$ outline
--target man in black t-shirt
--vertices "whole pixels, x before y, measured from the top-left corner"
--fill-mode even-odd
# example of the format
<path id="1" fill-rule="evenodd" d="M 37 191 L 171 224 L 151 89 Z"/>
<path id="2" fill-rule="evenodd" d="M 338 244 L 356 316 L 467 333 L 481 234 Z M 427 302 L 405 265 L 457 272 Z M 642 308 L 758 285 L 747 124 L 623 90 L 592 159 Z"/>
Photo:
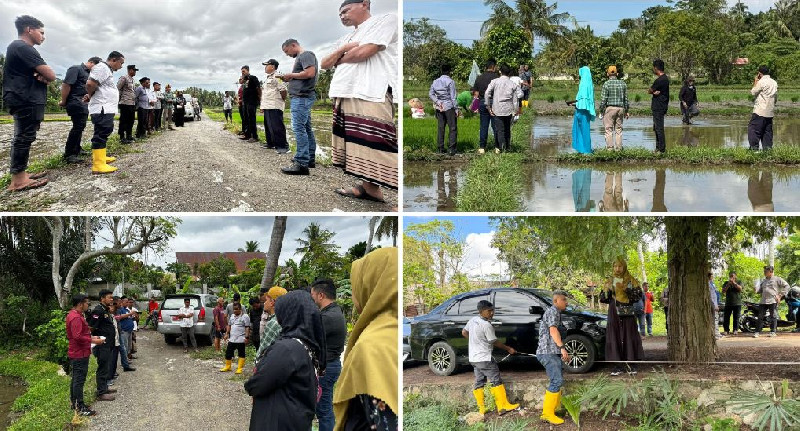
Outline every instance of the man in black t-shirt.
<path id="1" fill-rule="evenodd" d="M 3 71 L 3 99 L 14 119 L 14 134 L 11 145 L 11 160 L 10 165 L 11 181 L 7 189 L 14 191 L 22 191 L 44 186 L 49 181 L 40 175 L 32 176 L 25 172 L 28 165 L 31 144 L 35 141 L 37 132 L 43 119 L 47 97 L 47 84 L 57 79 L 53 69 L 46 64 L 34 46 L 42 44 L 45 40 L 43 23 L 34 17 L 25 15 L 17 18 L 15 24 L 19 37 L 8 46 Z"/>
<path id="2" fill-rule="evenodd" d="M 652 95 L 651 107 L 653 118 L 653 127 L 656 137 L 656 152 L 663 153 L 666 151 L 666 144 L 664 128 L 664 119 L 667 112 L 670 99 L 669 94 L 669 78 L 664 71 L 665 68 L 663 60 L 657 58 L 653 63 L 653 70 L 657 77 L 652 86 L 647 92 Z"/>
<path id="3" fill-rule="evenodd" d="M 484 153 L 487 143 L 489 128 L 491 125 L 496 144 L 497 140 L 496 132 L 492 125 L 491 116 L 485 103 L 484 96 L 487 89 L 491 81 L 500 77 L 500 75 L 497 71 L 497 65 L 495 59 L 489 59 L 486 63 L 485 68 L 485 72 L 478 76 L 472 88 L 473 97 L 478 97 L 480 101 L 479 108 L 480 121 L 479 136 L 479 142 L 480 144 L 479 153 Z"/>
<path id="4" fill-rule="evenodd" d="M 65 146 L 64 159 L 67 163 L 73 164 L 82 162 L 81 140 L 83 132 L 86 126 L 88 115 L 88 103 L 84 103 L 83 98 L 87 94 L 86 85 L 92 67 L 102 61 L 99 57 L 92 57 L 86 63 L 78 65 L 71 66 L 67 71 L 61 87 L 61 99 L 58 105 L 65 108 L 72 121 L 72 127 L 70 131 Z"/>
<path id="5" fill-rule="evenodd" d="M 311 296 L 315 303 L 320 309 L 322 323 L 325 334 L 327 364 L 325 368 L 325 374 L 320 379 L 320 386 L 322 390 L 322 395 L 316 407 L 316 414 L 319 421 L 319 431 L 330 431 L 334 430 L 335 420 L 333 410 L 333 389 L 341 372 L 342 365 L 340 359 L 344 346 L 347 334 L 346 320 L 342 310 L 336 302 L 336 287 L 331 279 L 323 279 L 315 282 L 311 288 Z"/>
<path id="6" fill-rule="evenodd" d="M 260 103 L 261 93 L 261 85 L 259 79 L 254 75 L 250 74 L 249 66 L 246 65 L 241 67 L 243 88 L 242 93 L 244 118 L 243 119 L 245 133 L 240 139 L 252 142 L 258 142 L 258 135 L 256 125 L 256 111 Z"/>
<path id="7" fill-rule="evenodd" d="M 99 292 L 99 299 L 100 303 L 87 313 L 86 318 L 92 333 L 92 335 L 105 337 L 105 343 L 96 346 L 93 350 L 98 365 L 96 373 L 97 400 L 104 401 L 112 401 L 116 398 L 112 395 L 116 390 L 108 388 L 108 381 L 112 379 L 111 369 L 112 349 L 116 343 L 116 337 L 117 331 L 114 325 L 114 318 L 109 308 L 113 302 L 113 292 L 104 289 Z"/>

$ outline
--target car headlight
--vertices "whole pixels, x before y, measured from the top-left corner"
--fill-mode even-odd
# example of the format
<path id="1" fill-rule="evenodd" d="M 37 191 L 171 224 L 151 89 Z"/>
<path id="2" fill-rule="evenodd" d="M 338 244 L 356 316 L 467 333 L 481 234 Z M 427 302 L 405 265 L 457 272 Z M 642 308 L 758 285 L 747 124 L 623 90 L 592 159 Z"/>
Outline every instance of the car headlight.
<path id="1" fill-rule="evenodd" d="M 605 320 L 600 320 L 596 322 L 597 326 L 598 326 L 605 329 L 607 326 L 607 320 L 603 319 Z"/>

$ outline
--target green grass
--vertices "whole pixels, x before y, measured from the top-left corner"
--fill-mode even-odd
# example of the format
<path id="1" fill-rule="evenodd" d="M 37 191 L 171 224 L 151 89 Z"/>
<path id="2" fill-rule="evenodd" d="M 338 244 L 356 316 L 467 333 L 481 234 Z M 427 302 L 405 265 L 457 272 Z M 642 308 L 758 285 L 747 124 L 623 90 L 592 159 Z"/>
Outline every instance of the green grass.
<path id="1" fill-rule="evenodd" d="M 747 165 L 770 164 L 795 165 L 800 163 L 800 148 L 793 146 L 784 146 L 777 144 L 772 151 L 751 151 L 745 148 L 678 147 L 670 149 L 663 154 L 659 154 L 645 148 L 624 149 L 620 151 L 601 149 L 590 154 L 566 153 L 543 159 L 531 152 L 529 160 L 582 164 L 585 163 L 610 162 L 671 162 L 696 165 L 698 164 L 707 165 L 740 164 Z"/>
<path id="2" fill-rule="evenodd" d="M 69 405 L 70 377 L 58 375 L 58 371 L 61 367 L 55 363 L 33 359 L 23 354 L 16 354 L 0 359 L 0 375 L 19 377 L 25 381 L 28 387 L 27 391 L 15 400 L 11 411 L 21 413 L 20 417 L 14 421 L 8 429 L 12 431 L 33 430 L 61 430 L 73 421 L 73 413 Z M 95 373 L 97 366 L 95 359 L 91 356 L 89 370 L 84 389 L 85 402 L 90 405 L 94 401 L 96 392 Z"/>
<path id="3" fill-rule="evenodd" d="M 522 210 L 522 155 L 513 154 L 488 154 L 474 159 L 467 168 L 465 181 L 457 197 L 457 207 L 459 211 L 468 212 L 480 211 L 493 212 L 514 212 Z"/>

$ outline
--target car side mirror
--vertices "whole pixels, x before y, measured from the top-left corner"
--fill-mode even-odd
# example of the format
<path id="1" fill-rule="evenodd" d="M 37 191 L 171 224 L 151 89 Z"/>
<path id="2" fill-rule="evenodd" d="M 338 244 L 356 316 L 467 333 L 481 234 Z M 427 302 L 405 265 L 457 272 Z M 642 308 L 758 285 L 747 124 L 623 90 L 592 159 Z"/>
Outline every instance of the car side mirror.
<path id="1" fill-rule="evenodd" d="M 529 314 L 537 314 L 542 315 L 544 314 L 544 310 L 543 307 L 539 306 L 530 306 L 529 309 Z"/>

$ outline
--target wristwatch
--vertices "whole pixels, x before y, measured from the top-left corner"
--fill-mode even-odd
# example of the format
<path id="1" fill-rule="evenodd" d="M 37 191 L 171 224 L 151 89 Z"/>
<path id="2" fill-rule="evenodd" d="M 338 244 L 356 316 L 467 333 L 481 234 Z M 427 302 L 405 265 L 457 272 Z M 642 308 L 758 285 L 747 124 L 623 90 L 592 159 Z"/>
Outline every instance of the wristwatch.
<path id="1" fill-rule="evenodd" d="M 560 346 L 558 345 L 556 346 L 560 349 L 561 349 L 565 348 L 563 344 L 561 345 Z"/>

